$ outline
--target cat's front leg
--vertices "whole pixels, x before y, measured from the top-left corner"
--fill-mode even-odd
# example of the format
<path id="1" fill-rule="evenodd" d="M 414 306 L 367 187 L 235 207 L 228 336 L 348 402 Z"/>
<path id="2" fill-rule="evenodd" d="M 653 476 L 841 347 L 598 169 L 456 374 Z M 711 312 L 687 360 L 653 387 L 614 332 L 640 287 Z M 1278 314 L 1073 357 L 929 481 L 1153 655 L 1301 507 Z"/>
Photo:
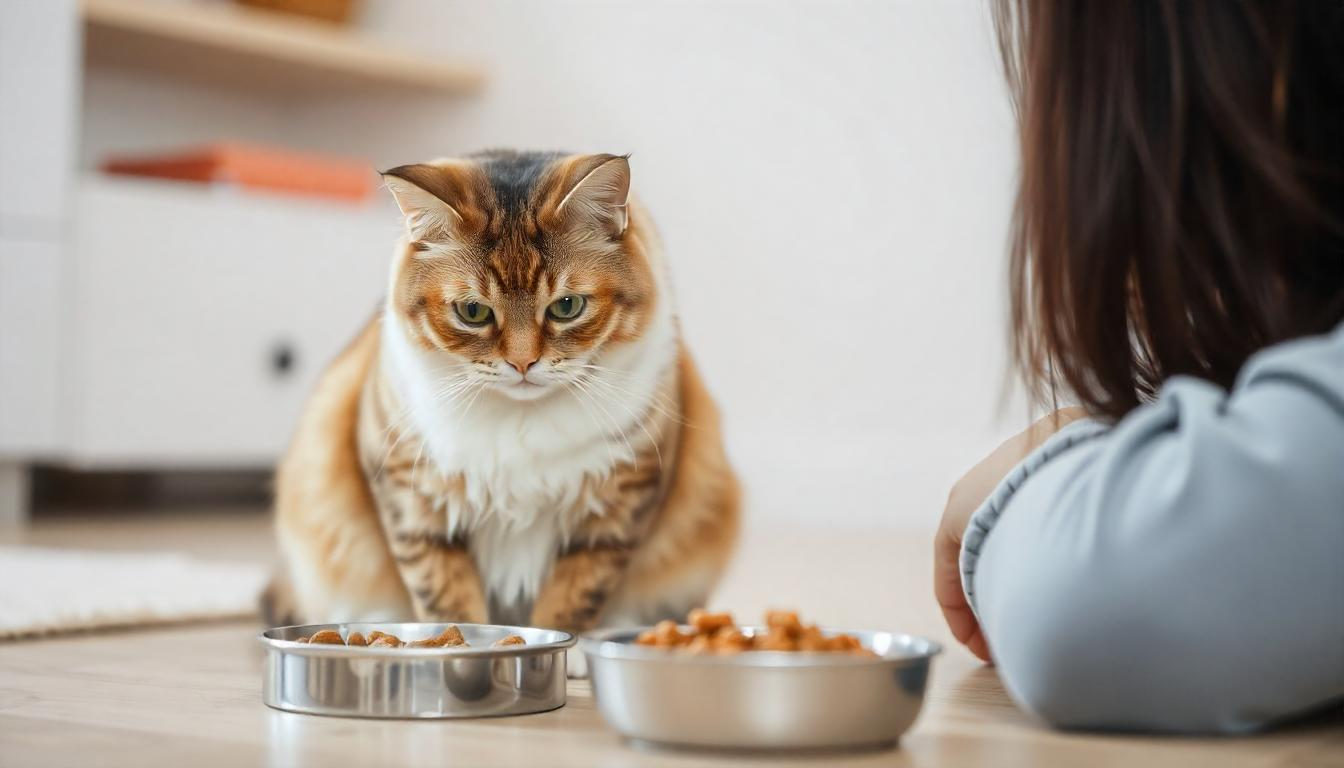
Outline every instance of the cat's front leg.
<path id="1" fill-rule="evenodd" d="M 559 554 L 533 605 L 531 624 L 579 633 L 594 628 L 612 596 L 622 584 L 638 545 L 642 541 L 661 499 L 664 487 L 661 463 L 651 449 L 648 456 L 641 455 L 635 462 L 619 467 L 594 494 L 603 509 L 601 514 L 590 515 L 570 538 L 568 547 Z"/>
<path id="2" fill-rule="evenodd" d="M 620 584 L 627 569 L 634 545 L 618 542 L 596 544 L 592 546 L 579 545 L 562 554 L 555 563 L 550 576 L 535 601 L 532 616 L 532 625 L 555 628 L 577 633 L 593 628 L 612 594 Z"/>
<path id="3" fill-rule="evenodd" d="M 386 538 L 400 576 L 408 591 L 417 620 L 485 623 L 489 617 L 479 572 L 465 542 L 448 536 L 443 514 L 435 514 L 434 506 L 428 498 L 410 489 L 381 488 L 376 492 Z"/>
<path id="4" fill-rule="evenodd" d="M 593 628 L 612 594 L 620 585 L 626 573 L 633 546 L 628 544 L 612 542 L 567 551 L 558 558 L 534 605 L 531 624 L 535 626 L 558 628 L 578 634 Z M 567 675 L 571 678 L 586 678 L 588 673 L 584 654 L 572 649 L 567 655 Z"/>
<path id="5" fill-rule="evenodd" d="M 480 578 L 473 560 L 463 543 L 433 534 L 412 534 L 397 539 L 392 545 L 392 551 L 403 580 L 410 594 L 417 619 L 421 621 L 440 621 L 486 623 L 488 618 L 486 603 Z"/>

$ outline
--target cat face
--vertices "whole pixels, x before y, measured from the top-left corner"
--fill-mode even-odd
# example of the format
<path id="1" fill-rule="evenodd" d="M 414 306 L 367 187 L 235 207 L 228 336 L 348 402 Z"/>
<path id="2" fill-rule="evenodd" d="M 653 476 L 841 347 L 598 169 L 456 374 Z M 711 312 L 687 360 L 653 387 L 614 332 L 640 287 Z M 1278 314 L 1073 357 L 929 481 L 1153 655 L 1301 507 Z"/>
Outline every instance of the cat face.
<path id="1" fill-rule="evenodd" d="M 536 400 L 567 387 L 577 387 L 601 369 L 598 359 L 606 347 L 639 338 L 650 318 L 655 291 L 650 267 L 627 214 L 630 167 L 622 156 L 492 152 L 470 157 L 394 168 L 383 175 L 406 220 L 408 247 L 395 266 L 391 299 L 406 332 L 417 346 L 448 361 L 445 397 L 462 397 L 486 388 L 517 400 Z"/>

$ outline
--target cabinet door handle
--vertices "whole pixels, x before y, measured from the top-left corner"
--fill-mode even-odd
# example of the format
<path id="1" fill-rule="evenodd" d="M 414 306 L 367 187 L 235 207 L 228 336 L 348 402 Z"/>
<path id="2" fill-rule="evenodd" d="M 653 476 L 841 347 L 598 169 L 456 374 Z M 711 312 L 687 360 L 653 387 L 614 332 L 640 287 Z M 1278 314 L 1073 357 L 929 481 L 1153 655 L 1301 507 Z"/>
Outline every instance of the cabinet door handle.
<path id="1" fill-rule="evenodd" d="M 277 378 L 285 378 L 292 374 L 298 365 L 297 354 L 292 344 L 287 341 L 281 341 L 272 346 L 270 353 L 270 365 L 273 375 Z"/>

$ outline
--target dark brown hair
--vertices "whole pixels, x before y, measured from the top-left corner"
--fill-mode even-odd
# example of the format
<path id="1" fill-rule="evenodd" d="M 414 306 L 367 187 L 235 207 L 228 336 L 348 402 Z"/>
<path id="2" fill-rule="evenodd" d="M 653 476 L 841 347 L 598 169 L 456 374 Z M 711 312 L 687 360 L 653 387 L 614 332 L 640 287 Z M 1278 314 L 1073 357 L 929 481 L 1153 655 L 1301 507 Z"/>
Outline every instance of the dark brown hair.
<path id="1" fill-rule="evenodd" d="M 1228 386 L 1251 353 L 1279 341 L 1328 330 L 1344 319 L 1344 3 L 1335 0 L 1286 2 L 1215 0 L 994 0 L 995 22 L 1020 122 L 1022 166 L 1010 265 L 1014 356 L 1034 395 L 1046 398 L 1069 393 L 1096 415 L 1118 419 L 1154 394 L 1170 376 L 1187 374 Z"/>

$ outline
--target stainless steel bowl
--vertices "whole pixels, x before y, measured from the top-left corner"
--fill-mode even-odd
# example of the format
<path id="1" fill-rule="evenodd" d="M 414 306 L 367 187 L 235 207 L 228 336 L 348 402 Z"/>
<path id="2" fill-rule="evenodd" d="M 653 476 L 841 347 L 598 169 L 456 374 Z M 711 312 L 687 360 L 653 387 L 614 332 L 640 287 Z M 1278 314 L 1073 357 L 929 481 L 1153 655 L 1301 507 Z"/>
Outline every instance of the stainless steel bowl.
<path id="1" fill-rule="evenodd" d="M 497 625 L 457 624 L 470 648 L 379 648 L 302 644 L 293 640 L 323 630 L 336 630 L 345 638 L 353 631 L 367 635 L 377 629 L 408 641 L 433 637 L 450 625 L 444 623 L 354 622 L 280 627 L 264 631 L 258 638 L 265 648 L 264 703 L 278 709 L 303 713 L 378 718 L 460 718 L 527 714 L 555 709 L 566 703 L 566 651 L 576 643 L 573 635 L 561 631 Z M 524 637 L 525 645 L 490 647 L 497 641 L 513 633 Z"/>
<path id="2" fill-rule="evenodd" d="M 932 658 L 942 650 L 937 643 L 913 636 L 882 632 L 848 631 L 879 656 L 874 658 L 834 653 L 748 652 L 725 656 L 701 656 L 632 644 L 638 630 L 592 632 L 581 640 L 599 710 L 610 725 L 627 738 L 649 743 L 708 748 L 757 749 L 833 749 L 876 748 L 894 745 L 914 721 L 922 705 Z"/>

